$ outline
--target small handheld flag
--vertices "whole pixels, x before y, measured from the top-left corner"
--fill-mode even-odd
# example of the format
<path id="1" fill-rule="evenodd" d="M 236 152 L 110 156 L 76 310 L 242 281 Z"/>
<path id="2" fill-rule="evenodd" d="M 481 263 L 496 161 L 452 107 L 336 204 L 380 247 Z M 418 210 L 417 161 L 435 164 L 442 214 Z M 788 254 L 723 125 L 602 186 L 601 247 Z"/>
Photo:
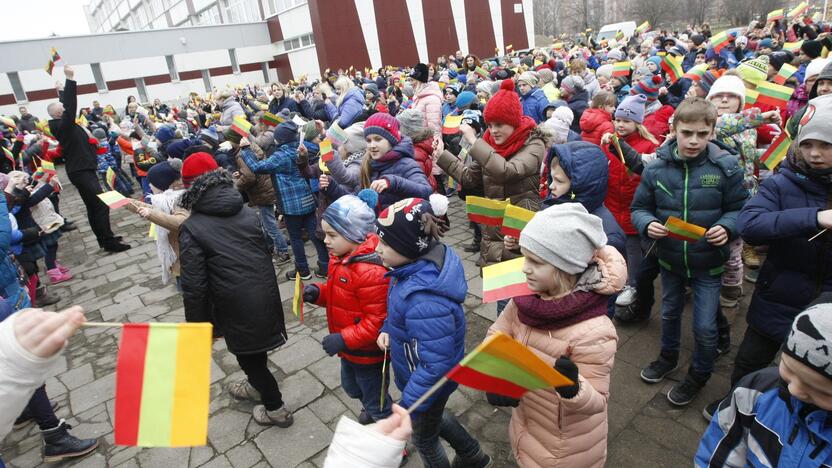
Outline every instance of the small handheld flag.
<path id="1" fill-rule="evenodd" d="M 780 85 L 784 85 L 787 80 L 799 70 L 790 64 L 784 63 L 781 67 L 777 74 L 773 79 L 774 82 Z"/>
<path id="2" fill-rule="evenodd" d="M 300 323 L 303 323 L 304 319 L 303 285 L 300 274 L 299 272 L 296 272 L 295 286 L 292 306 L 293 312 L 299 319 Z"/>
<path id="3" fill-rule="evenodd" d="M 681 219 L 671 215 L 664 224 L 668 231 L 668 236 L 679 240 L 691 242 L 696 242 L 702 238 L 706 233 L 706 229 L 700 226 L 684 221 Z"/>
<path id="4" fill-rule="evenodd" d="M 769 147 L 761 157 L 760 162 L 764 164 L 768 169 L 773 171 L 785 158 L 792 141 L 784 130 L 771 144 Z"/>
<path id="5" fill-rule="evenodd" d="M 789 87 L 773 83 L 763 81 L 758 84 L 756 90 L 759 94 L 757 101 L 760 104 L 767 104 L 773 107 L 785 107 L 794 91 L 794 89 Z"/>
<path id="6" fill-rule="evenodd" d="M 105 177 L 106 182 L 110 189 L 111 190 L 115 190 L 116 173 L 115 172 L 112 168 L 113 167 L 108 167 Z"/>
<path id="7" fill-rule="evenodd" d="M 253 125 L 247 121 L 244 117 L 239 116 L 234 118 L 231 127 L 232 131 L 233 131 L 242 137 L 248 137 L 251 129 Z"/>
<path id="8" fill-rule="evenodd" d="M 130 199 L 125 197 L 117 191 L 112 191 L 112 190 L 97 195 L 99 199 L 111 208 L 116 209 L 124 206 L 130 203 Z"/>
<path id="9" fill-rule="evenodd" d="M 57 174 L 57 172 L 54 163 L 50 161 L 45 160 L 41 160 L 41 166 L 40 166 L 45 174 L 53 174 L 51 175 Z"/>
<path id="10" fill-rule="evenodd" d="M 687 78 L 695 82 L 700 80 L 708 70 L 709 67 L 707 63 L 703 63 L 695 66 L 689 69 L 683 76 L 683 78 Z"/>
<path id="11" fill-rule="evenodd" d="M 650 22 L 648 21 L 644 21 L 643 23 L 639 25 L 636 29 L 636 34 L 640 34 L 645 32 L 650 29 Z"/>
<path id="12" fill-rule="evenodd" d="M 631 69 L 631 62 L 626 61 L 624 62 L 617 62 L 613 64 L 613 68 L 611 76 L 616 77 L 629 77 Z"/>
<path id="13" fill-rule="evenodd" d="M 328 162 L 334 160 L 334 152 L 332 142 L 329 138 L 324 138 L 321 142 L 319 146 L 319 150 L 321 157 L 322 162 Z"/>
<path id="14" fill-rule="evenodd" d="M 800 2 L 795 8 L 788 12 L 788 18 L 792 23 L 798 20 L 808 11 L 809 7 L 808 3 L 804 1 Z"/>
<path id="15" fill-rule="evenodd" d="M 710 43 L 716 53 L 718 53 L 730 42 L 735 38 L 726 31 L 723 31 L 711 37 Z"/>
<path id="16" fill-rule="evenodd" d="M 503 223 L 501 230 L 502 234 L 514 237 L 519 239 L 520 233 L 525 226 L 533 217 L 535 213 L 532 211 L 509 204 L 506 207 L 504 212 Z"/>
<path id="17" fill-rule="evenodd" d="M 785 15 L 783 7 L 772 11 L 767 14 L 767 22 L 773 22 L 775 21 L 784 19 Z"/>
<path id="18" fill-rule="evenodd" d="M 746 88 L 745 93 L 745 109 L 751 108 L 755 106 L 760 93 L 755 90 L 750 89 Z"/>
<path id="19" fill-rule="evenodd" d="M 476 75 L 483 79 L 487 79 L 490 77 L 489 76 L 488 72 L 484 69 L 480 67 L 476 67 L 474 71 Z"/>
<path id="20" fill-rule="evenodd" d="M 460 132 L 460 126 L 463 119 L 462 115 L 449 115 L 445 119 L 442 129 L 442 134 L 455 134 Z"/>
<path id="21" fill-rule="evenodd" d="M 262 115 L 261 121 L 264 125 L 274 127 L 285 121 L 285 119 L 277 115 L 268 112 L 264 112 L 263 117 Z"/>
<path id="22" fill-rule="evenodd" d="M 683 76 L 682 57 L 677 57 L 669 54 L 664 56 L 660 67 L 666 72 L 669 83 L 674 83 Z"/>
<path id="23" fill-rule="evenodd" d="M 796 54 L 800 49 L 802 46 L 802 42 L 804 41 L 800 40 L 802 41 L 792 42 L 785 42 L 783 45 L 782 49 Z"/>
<path id="24" fill-rule="evenodd" d="M 499 201 L 481 197 L 471 196 L 466 196 L 466 211 L 470 221 L 481 224 L 501 227 L 505 209 L 508 203 L 507 201 Z"/>
<path id="25" fill-rule="evenodd" d="M 338 145 L 343 144 L 347 139 L 347 135 L 340 127 L 337 123 L 333 123 L 327 131 L 326 136 L 333 142 Z"/>
<path id="26" fill-rule="evenodd" d="M 519 296 L 530 295 L 532 293 L 527 284 L 525 275 L 522 271 L 525 258 L 521 257 L 515 259 L 488 266 L 482 269 L 483 281 L 483 302 L 488 303 Z"/>

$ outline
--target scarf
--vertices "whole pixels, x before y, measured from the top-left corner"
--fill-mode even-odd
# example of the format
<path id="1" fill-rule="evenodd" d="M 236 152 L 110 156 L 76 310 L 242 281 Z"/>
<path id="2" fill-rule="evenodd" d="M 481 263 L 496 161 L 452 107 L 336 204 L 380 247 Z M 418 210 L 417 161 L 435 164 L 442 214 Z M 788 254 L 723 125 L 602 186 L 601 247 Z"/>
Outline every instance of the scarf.
<path id="1" fill-rule="evenodd" d="M 516 128 L 506 141 L 499 145 L 494 140 L 490 133 L 487 129 L 483 136 L 483 140 L 497 152 L 501 156 L 507 159 L 517 153 L 525 144 L 531 132 L 536 126 L 535 121 L 529 117 L 524 115 L 520 122 L 520 126 Z"/>
<path id="2" fill-rule="evenodd" d="M 832 170 L 819 170 L 811 168 L 802 157 L 799 156 L 796 151 L 790 151 L 787 156 L 787 159 L 789 166 L 799 173 L 826 186 L 832 185 Z"/>
<path id="3" fill-rule="evenodd" d="M 518 310 L 518 317 L 520 322 L 532 328 L 548 330 L 561 329 L 589 319 L 605 315 L 607 311 L 608 297 L 589 291 L 575 291 L 561 298 L 550 300 L 544 300 L 538 295 L 532 295 L 520 296 L 513 298 Z"/>
<path id="4" fill-rule="evenodd" d="M 156 225 L 156 239 L 157 255 L 160 261 L 162 271 L 161 276 L 163 285 L 167 284 L 170 278 L 171 268 L 177 259 L 177 255 L 170 243 L 169 238 L 169 231 L 161 226 Z M 156 209 L 166 214 L 172 214 L 174 209 L 185 190 L 175 190 L 169 189 L 164 192 L 150 196 L 151 205 Z"/>

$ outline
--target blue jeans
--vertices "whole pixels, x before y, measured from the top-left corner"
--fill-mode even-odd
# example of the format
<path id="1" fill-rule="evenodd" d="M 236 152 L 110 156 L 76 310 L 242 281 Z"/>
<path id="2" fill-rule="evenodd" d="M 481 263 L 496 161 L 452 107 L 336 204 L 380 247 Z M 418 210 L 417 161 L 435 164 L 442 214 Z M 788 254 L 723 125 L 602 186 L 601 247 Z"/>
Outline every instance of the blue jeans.
<path id="1" fill-rule="evenodd" d="M 317 221 L 314 211 L 305 215 L 284 215 L 286 225 L 289 235 L 296 268 L 299 272 L 309 272 L 309 267 L 305 252 L 302 231 L 306 230 L 308 238 L 312 241 L 317 253 L 319 268 L 325 273 L 327 270 L 329 255 L 324 243 L 316 237 L 315 233 Z"/>
<path id="2" fill-rule="evenodd" d="M 709 378 L 712 373 L 717 352 L 717 321 L 721 284 L 721 276 L 707 276 L 688 279 L 681 275 L 661 268 L 662 292 L 662 325 L 661 346 L 663 352 L 678 353 L 680 348 L 681 318 L 685 302 L 685 285 L 690 280 L 693 292 L 693 330 L 695 342 L 690 374 L 694 377 L 703 382 Z"/>
<path id="3" fill-rule="evenodd" d="M 283 254 L 288 252 L 288 245 L 282 233 L 278 227 L 277 224 L 273 205 L 269 205 L 265 206 L 260 206 L 258 209 L 262 227 L 268 235 L 267 240 L 271 240 L 274 245 L 275 253 Z"/>
<path id="4" fill-rule="evenodd" d="M 448 442 L 463 462 L 473 459 L 480 451 L 480 445 L 457 420 L 451 412 L 445 410 L 445 406 L 450 395 L 437 399 L 424 413 L 416 413 L 412 415 L 412 422 L 413 428 L 412 443 L 418 450 L 424 466 L 428 468 L 438 467 L 443 468 L 449 468 L 450 464 L 446 454 L 439 440 L 440 437 Z M 462 466 L 468 466 L 464 462 Z"/>
<path id="5" fill-rule="evenodd" d="M 383 391 L 385 395 L 383 407 L 379 407 L 382 389 L 382 373 L 383 363 L 373 364 L 357 364 L 341 358 L 341 381 L 342 387 L 346 394 L 352 398 L 360 400 L 367 413 L 376 421 L 387 418 L 391 413 L 392 400 L 387 390 L 389 386 L 390 376 L 389 364 L 385 372 Z"/>

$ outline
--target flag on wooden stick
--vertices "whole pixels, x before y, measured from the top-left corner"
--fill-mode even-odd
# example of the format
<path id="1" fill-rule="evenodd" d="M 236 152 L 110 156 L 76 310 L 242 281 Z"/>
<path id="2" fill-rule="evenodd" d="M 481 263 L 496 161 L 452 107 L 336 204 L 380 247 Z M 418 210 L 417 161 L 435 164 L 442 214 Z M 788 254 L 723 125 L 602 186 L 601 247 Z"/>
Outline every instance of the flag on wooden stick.
<path id="1" fill-rule="evenodd" d="M 684 221 L 681 219 L 671 215 L 666 221 L 665 226 L 668 231 L 668 236 L 683 241 L 696 242 L 704 236 L 706 232 L 706 229 L 700 226 Z"/>
<path id="2" fill-rule="evenodd" d="M 514 237 L 519 239 L 520 233 L 525 226 L 534 216 L 535 212 L 515 206 L 509 203 L 506 207 L 504 212 L 503 223 L 501 230 L 502 234 Z"/>
<path id="3" fill-rule="evenodd" d="M 492 226 L 501 226 L 505 209 L 508 202 L 473 196 L 466 196 L 466 211 L 470 221 L 481 224 Z"/>
<path id="4" fill-rule="evenodd" d="M 784 130 L 782 131 L 778 137 L 773 141 L 769 147 L 761 157 L 760 160 L 769 170 L 774 170 L 785 158 L 792 141 Z"/>
<path id="5" fill-rule="evenodd" d="M 251 129 L 253 125 L 247 121 L 244 117 L 240 116 L 234 118 L 231 127 L 232 131 L 233 131 L 242 137 L 248 137 Z"/>
<path id="6" fill-rule="evenodd" d="M 532 294 L 526 281 L 526 276 L 522 271 L 525 258 L 522 257 L 482 268 L 483 284 L 483 303 L 495 302 L 504 299 Z"/>
<path id="7" fill-rule="evenodd" d="M 777 74 L 773 79 L 774 82 L 780 85 L 784 85 L 787 80 L 799 70 L 790 64 L 784 63 L 781 67 Z"/>

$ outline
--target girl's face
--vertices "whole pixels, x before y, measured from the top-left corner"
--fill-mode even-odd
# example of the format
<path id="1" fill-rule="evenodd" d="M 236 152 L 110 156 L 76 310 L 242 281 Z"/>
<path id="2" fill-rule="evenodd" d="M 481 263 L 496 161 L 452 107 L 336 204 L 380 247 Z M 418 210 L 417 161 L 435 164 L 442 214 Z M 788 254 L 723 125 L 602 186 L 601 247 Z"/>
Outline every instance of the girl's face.
<path id="1" fill-rule="evenodd" d="M 324 243 L 331 254 L 337 257 L 342 257 L 353 252 L 358 245 L 348 240 L 336 231 L 329 223 L 322 219 L 321 226 L 325 236 Z"/>
<path id="2" fill-rule="evenodd" d="M 832 168 L 832 144 L 823 141 L 812 139 L 802 140 L 799 146 L 800 153 L 804 160 L 811 168 L 819 170 L 827 170 Z"/>
<path id="3" fill-rule="evenodd" d="M 740 98 L 733 94 L 727 93 L 720 93 L 713 95 L 710 99 L 710 101 L 717 109 L 719 117 L 725 114 L 736 113 L 740 111 Z"/>
<path id="4" fill-rule="evenodd" d="M 477 96 L 478 100 L 482 102 L 488 100 L 489 96 L 486 92 L 481 91 L 477 91 Z"/>
<path id="5" fill-rule="evenodd" d="M 821 96 L 829 94 L 832 94 L 832 80 L 828 80 L 824 79 L 825 80 L 817 80 L 817 96 Z"/>
<path id="6" fill-rule="evenodd" d="M 433 77 L 435 74 L 435 69 L 432 65 L 429 69 L 429 77 Z"/>
<path id="7" fill-rule="evenodd" d="M 474 57 L 468 57 L 466 60 L 466 62 L 467 66 L 471 67 L 474 66 L 475 62 L 473 58 Z"/>
<path id="8" fill-rule="evenodd" d="M 367 143 L 367 152 L 373 160 L 377 160 L 388 153 L 392 148 L 388 140 L 376 134 L 370 134 L 365 139 Z"/>
<path id="9" fill-rule="evenodd" d="M 552 180 L 549 186 L 550 192 L 554 198 L 559 198 L 568 193 L 571 188 L 571 181 L 570 179 L 559 165 L 555 164 L 550 170 L 550 173 Z"/>
<path id="10" fill-rule="evenodd" d="M 647 68 L 652 72 L 650 73 L 654 73 L 657 71 L 657 67 L 655 63 L 651 61 L 648 61 L 646 64 Z"/>
<path id="11" fill-rule="evenodd" d="M 613 105 L 606 105 L 605 107 L 604 105 L 604 110 L 605 110 L 610 114 L 614 114 L 616 107 Z"/>
<path id="12" fill-rule="evenodd" d="M 278 99 L 282 98 L 284 94 L 283 90 L 280 88 L 276 88 L 278 87 L 274 88 L 273 89 L 273 96 Z"/>
<path id="13" fill-rule="evenodd" d="M 382 240 L 380 239 L 375 251 L 379 256 L 384 266 L 390 268 L 395 268 L 411 262 L 410 259 L 402 255 L 393 249 Z"/>
<path id="14" fill-rule="evenodd" d="M 695 57 L 695 65 L 698 65 L 706 62 L 706 58 L 705 54 L 697 54 Z"/>
<path id="15" fill-rule="evenodd" d="M 552 294 L 557 288 L 555 277 L 560 274 L 556 267 L 540 258 L 524 248 L 520 248 L 524 258 L 524 262 L 522 271 L 526 277 L 526 281 L 529 288 L 532 292 L 543 295 L 552 296 L 558 293 Z"/>
<path id="16" fill-rule="evenodd" d="M 616 133 L 621 137 L 625 137 L 631 134 L 636 131 L 637 127 L 637 123 L 635 121 L 624 119 L 615 119 L 613 123 Z"/>
<path id="17" fill-rule="evenodd" d="M 492 137 L 493 137 L 496 144 L 500 145 L 504 143 L 511 135 L 515 131 L 515 127 L 507 124 L 496 122 L 492 122 L 488 124 L 488 128 Z"/>

